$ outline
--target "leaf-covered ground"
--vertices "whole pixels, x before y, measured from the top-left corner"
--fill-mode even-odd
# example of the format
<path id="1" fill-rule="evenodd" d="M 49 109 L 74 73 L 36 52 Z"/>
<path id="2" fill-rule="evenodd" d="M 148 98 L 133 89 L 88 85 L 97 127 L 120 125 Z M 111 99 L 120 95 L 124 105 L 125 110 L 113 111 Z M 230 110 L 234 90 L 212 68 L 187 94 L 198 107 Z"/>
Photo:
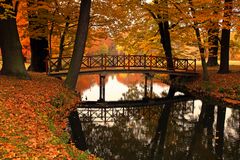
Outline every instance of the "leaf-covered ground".
<path id="1" fill-rule="evenodd" d="M 72 144 L 68 144 L 69 136 L 65 129 L 67 124 L 67 116 L 74 105 L 78 100 L 77 96 L 63 87 L 62 85 L 62 81 L 52 77 L 48 77 L 44 74 L 30 73 L 32 80 L 20 80 L 12 77 L 0 76 L 0 159 L 76 159 L 95 159 L 94 157 L 86 153 L 77 150 Z"/>
<path id="2" fill-rule="evenodd" d="M 198 94 L 208 95 L 219 100 L 219 101 L 223 101 L 235 106 L 239 107 L 240 105 L 240 65 L 231 65 L 230 67 L 231 73 L 227 74 L 217 74 L 218 68 L 219 67 L 208 67 L 209 75 L 209 82 L 202 81 L 201 75 L 196 81 L 188 83 L 187 83 L 186 87 L 190 90 Z M 199 66 L 197 70 L 201 72 L 201 67 Z"/>

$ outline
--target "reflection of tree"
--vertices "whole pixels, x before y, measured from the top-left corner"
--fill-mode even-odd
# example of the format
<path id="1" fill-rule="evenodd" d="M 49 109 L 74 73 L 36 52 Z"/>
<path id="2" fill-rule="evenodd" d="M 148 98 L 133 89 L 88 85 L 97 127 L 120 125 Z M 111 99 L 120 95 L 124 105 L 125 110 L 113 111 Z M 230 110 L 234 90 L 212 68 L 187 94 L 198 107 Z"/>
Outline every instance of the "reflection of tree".
<path id="1" fill-rule="evenodd" d="M 193 127 L 193 123 L 196 117 L 192 116 L 192 110 L 194 103 L 190 102 L 181 102 L 175 104 L 170 115 L 170 120 L 168 126 L 167 138 L 166 141 L 165 148 L 164 153 L 165 151 L 165 156 L 163 157 L 166 157 L 170 159 L 179 159 L 184 158 L 190 143 Z"/>
<path id="2" fill-rule="evenodd" d="M 223 107 L 219 106 L 218 109 L 217 116 L 216 133 L 216 142 L 215 147 L 217 158 L 218 160 L 222 160 L 223 158 L 223 153 L 224 137 L 224 125 L 225 121 L 226 107 Z"/>
<path id="3" fill-rule="evenodd" d="M 140 159 L 144 160 L 145 159 L 147 160 L 146 155 L 147 145 L 147 140 L 142 140 L 144 139 L 139 140 L 134 134 L 134 130 L 132 127 L 128 127 L 127 125 L 129 121 L 130 120 L 126 117 L 122 117 L 121 120 L 117 121 L 113 127 L 90 124 L 86 124 L 84 125 L 85 129 L 85 132 L 87 136 L 87 140 L 89 145 L 89 150 L 93 153 L 100 157 L 104 157 L 105 160 L 111 160 L 115 159 L 124 160 L 130 159 L 135 160 Z M 147 131 L 143 131 L 141 132 L 145 132 Z"/>
<path id="4" fill-rule="evenodd" d="M 77 111 L 72 111 L 69 116 L 68 118 L 71 129 L 71 132 L 72 140 L 76 147 L 81 150 L 86 150 L 87 148 L 85 138 L 84 131 L 83 133 L 82 127 Z"/>
<path id="5" fill-rule="evenodd" d="M 158 124 L 155 135 L 152 140 L 151 143 L 150 148 L 151 152 L 150 155 L 150 159 L 157 160 L 157 159 L 161 159 L 163 158 L 163 154 L 164 146 L 166 135 L 168 123 L 169 116 L 171 111 L 171 109 L 173 105 L 172 103 L 169 103 L 165 105 L 160 117 L 158 121 Z M 173 97 L 175 93 L 175 89 L 171 86 L 170 87 L 169 92 L 167 96 L 168 98 L 172 98 Z"/>
<path id="6" fill-rule="evenodd" d="M 172 106 L 169 104 L 167 105 L 165 105 L 158 122 L 158 124 L 155 135 L 152 140 L 150 145 L 151 155 L 150 154 L 151 159 L 162 159 L 163 155 L 164 144 L 165 142 L 166 135 L 168 123 L 169 116 L 171 109 Z"/>
<path id="7" fill-rule="evenodd" d="M 214 158 L 212 138 L 213 138 L 213 131 L 214 111 L 214 107 L 203 103 L 199 117 L 196 123 L 197 117 L 195 117 L 192 110 L 194 103 L 190 102 L 182 102 L 180 103 L 174 104 L 174 106 L 169 116 L 170 116 L 168 124 L 168 130 L 167 128 L 166 138 L 164 146 L 164 159 L 209 159 Z"/>
<path id="8" fill-rule="evenodd" d="M 135 85 L 129 86 L 128 90 L 127 92 L 122 94 L 123 96 L 123 100 L 138 100 L 144 97 L 144 84 L 142 83 L 141 82 L 139 87 Z M 152 97 L 154 98 L 158 97 L 157 94 L 153 93 Z M 150 90 L 148 87 L 147 93 L 149 94 L 150 91 Z M 148 95 L 148 96 L 149 97 L 150 95 Z"/>
<path id="9" fill-rule="evenodd" d="M 215 151 L 213 149 L 213 141 L 214 135 L 213 131 L 214 115 L 214 107 L 215 109 L 214 105 L 208 105 L 208 108 L 206 114 L 206 121 L 205 121 L 207 129 L 207 144 L 208 148 L 211 152 Z"/>
<path id="10" fill-rule="evenodd" d="M 206 105 L 204 101 L 203 103 L 199 119 L 194 128 L 194 134 L 193 134 L 191 143 L 189 149 L 188 155 L 188 159 L 214 159 L 214 156 L 212 152 L 212 145 L 210 145 L 210 150 L 204 144 L 204 130 L 205 128 L 208 129 L 208 133 L 211 134 L 212 130 L 213 129 L 209 129 L 212 127 L 212 122 L 208 121 L 210 120 L 212 121 L 213 108 L 211 108 L 211 106 Z M 209 109 L 212 111 L 208 112 L 208 110 Z M 207 137 L 212 139 L 212 135 L 211 137 Z M 208 142 L 210 142 L 209 140 Z"/>
<path id="11" fill-rule="evenodd" d="M 81 93 L 85 90 L 88 89 L 95 84 L 98 84 L 99 82 L 99 76 L 97 75 L 83 75 L 79 76 L 76 88 L 77 91 Z"/>
<path id="12" fill-rule="evenodd" d="M 226 131 L 229 131 L 228 136 L 225 136 L 224 151 L 225 149 L 225 159 L 231 159 L 231 157 L 235 157 L 235 159 L 239 158 L 240 156 L 240 109 L 234 109 L 236 110 L 232 110 L 231 116 L 227 121 Z"/>

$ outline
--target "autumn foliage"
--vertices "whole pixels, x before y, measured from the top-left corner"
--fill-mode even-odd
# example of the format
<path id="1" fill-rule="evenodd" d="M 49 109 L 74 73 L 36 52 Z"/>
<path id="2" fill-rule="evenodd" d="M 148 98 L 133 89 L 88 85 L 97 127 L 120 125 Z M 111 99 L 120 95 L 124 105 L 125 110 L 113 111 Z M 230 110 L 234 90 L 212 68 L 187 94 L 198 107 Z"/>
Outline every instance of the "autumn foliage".
<path id="1" fill-rule="evenodd" d="M 62 159 L 95 159 L 94 157 L 76 149 L 73 144 L 68 144 L 70 136 L 66 130 L 67 126 L 67 117 L 75 103 L 79 100 L 78 97 L 68 90 L 61 86 L 63 81 L 50 77 L 48 77 L 42 74 L 30 73 L 32 80 L 21 80 L 4 76 L 0 76 L 0 88 L 1 86 L 0 95 L 0 159 Z"/>

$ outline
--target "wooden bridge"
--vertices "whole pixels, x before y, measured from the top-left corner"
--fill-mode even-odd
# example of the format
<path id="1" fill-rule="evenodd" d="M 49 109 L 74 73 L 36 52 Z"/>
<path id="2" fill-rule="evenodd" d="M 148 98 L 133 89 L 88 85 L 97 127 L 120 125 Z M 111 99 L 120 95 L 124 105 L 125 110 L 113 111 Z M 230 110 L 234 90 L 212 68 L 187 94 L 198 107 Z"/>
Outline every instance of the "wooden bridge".
<path id="1" fill-rule="evenodd" d="M 84 56 L 82 61 L 81 68 L 78 74 L 91 74 L 114 73 L 163 73 L 176 75 L 195 76 L 196 74 L 196 59 L 189 59 L 173 58 L 174 68 L 167 69 L 167 62 L 168 58 L 159 56 L 147 55 L 93 55 L 91 56 Z M 64 57 L 60 58 L 49 58 L 48 60 L 47 71 L 48 75 L 59 76 L 63 76 L 67 74 L 70 65 L 71 57 Z"/>

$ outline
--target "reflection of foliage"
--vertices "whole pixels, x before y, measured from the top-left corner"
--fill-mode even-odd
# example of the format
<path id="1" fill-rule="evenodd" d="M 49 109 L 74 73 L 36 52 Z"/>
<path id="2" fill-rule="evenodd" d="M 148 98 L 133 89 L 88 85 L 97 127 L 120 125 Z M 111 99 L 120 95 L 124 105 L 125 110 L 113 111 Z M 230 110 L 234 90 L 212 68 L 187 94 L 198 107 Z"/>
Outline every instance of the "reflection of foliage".
<path id="1" fill-rule="evenodd" d="M 123 96 L 123 100 L 137 100 L 141 98 L 141 96 L 142 98 L 144 94 L 143 91 L 139 90 L 137 86 L 130 86 L 127 92 L 122 94 Z"/>
<path id="2" fill-rule="evenodd" d="M 144 97 L 144 84 L 142 83 L 140 83 L 139 87 L 135 85 L 129 86 L 128 90 L 127 92 L 122 94 L 123 96 L 123 100 L 138 100 Z M 158 97 L 158 95 L 153 92 L 152 98 L 154 98 Z M 149 88 L 147 89 L 148 97 L 150 97 L 150 90 Z M 163 91 L 162 95 L 168 94 L 164 92 Z"/>
<path id="3" fill-rule="evenodd" d="M 124 160 L 129 159 L 147 159 L 147 151 L 148 153 L 147 145 L 147 141 L 145 140 L 139 140 L 134 134 L 134 127 L 131 127 L 127 126 L 127 121 L 128 123 L 129 119 L 125 117 L 124 119 L 122 116 L 121 120 L 114 124 L 114 126 L 110 127 L 91 124 L 89 125 L 84 125 L 86 132 L 87 137 L 87 141 L 89 145 L 89 148 L 92 152 L 97 154 L 98 156 L 103 157 L 107 160 L 118 159 Z M 143 130 L 140 132 L 145 133 L 147 132 Z"/>

